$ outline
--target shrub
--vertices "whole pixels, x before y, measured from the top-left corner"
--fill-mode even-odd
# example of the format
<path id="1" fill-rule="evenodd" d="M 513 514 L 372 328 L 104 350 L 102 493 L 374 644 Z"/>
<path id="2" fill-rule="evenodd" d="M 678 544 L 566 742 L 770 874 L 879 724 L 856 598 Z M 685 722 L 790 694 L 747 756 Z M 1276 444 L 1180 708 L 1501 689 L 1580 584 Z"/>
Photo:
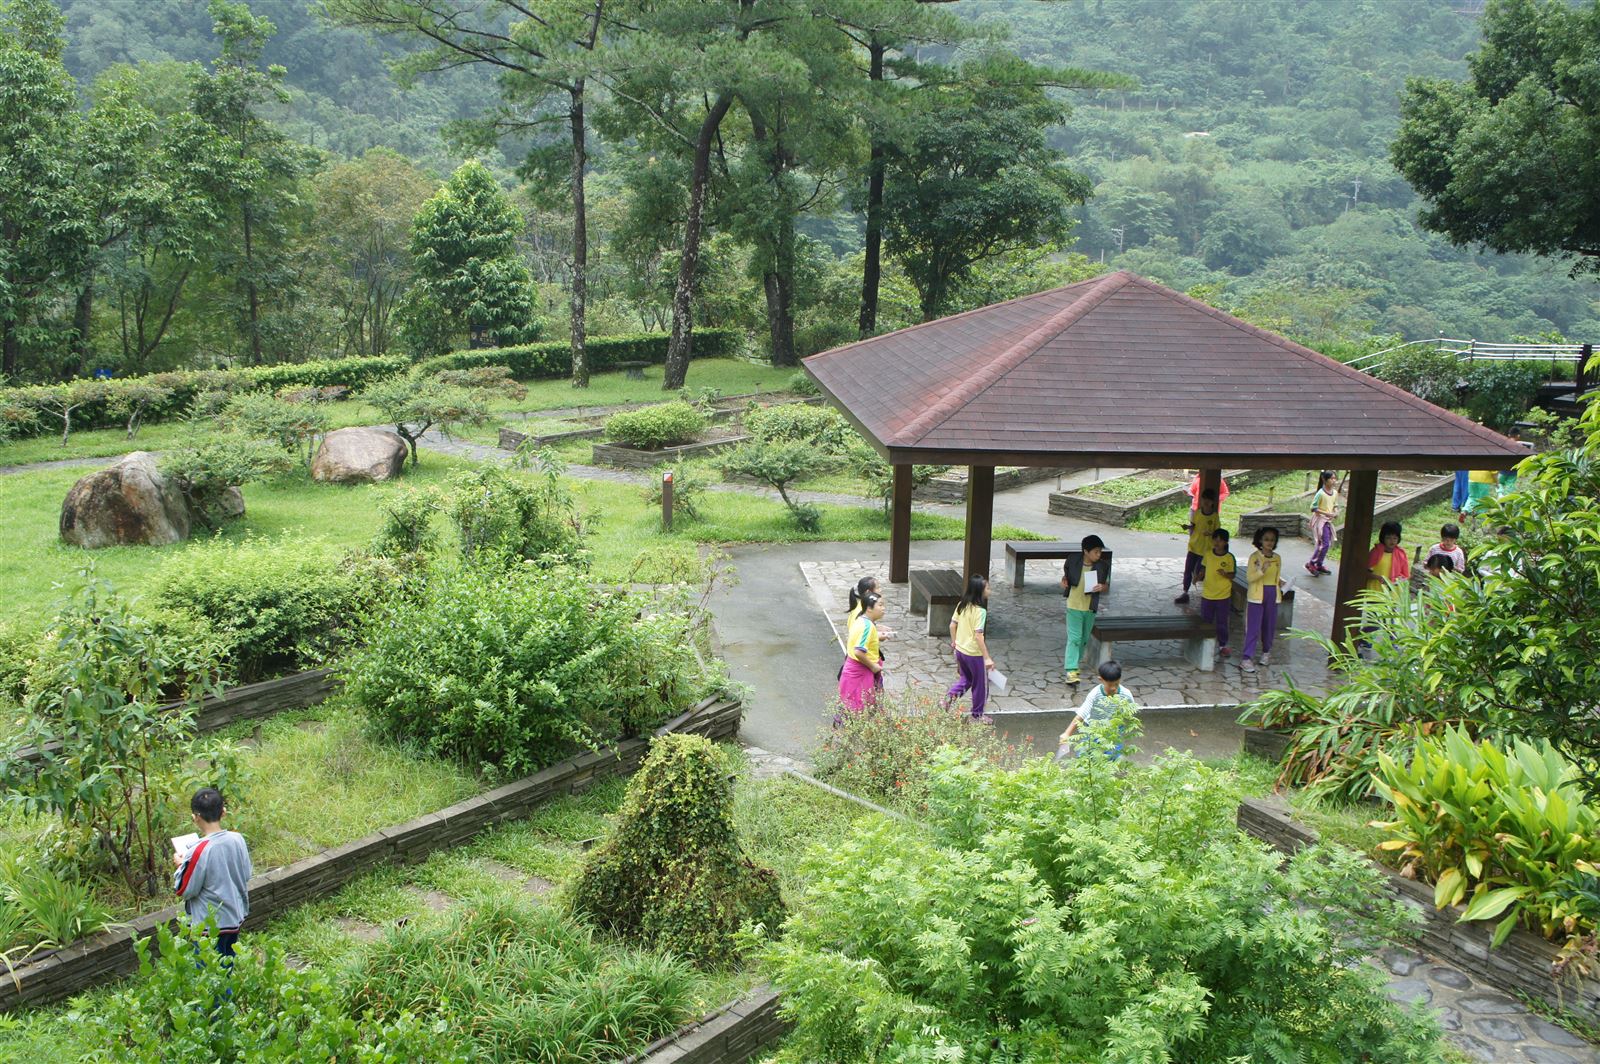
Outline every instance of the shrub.
<path id="1" fill-rule="evenodd" d="M 75 878 L 64 876 L 39 860 L 15 856 L 0 856 L 0 961 L 8 965 L 44 949 L 58 948 L 112 926 L 111 912 L 97 901 L 90 886 Z"/>
<path id="2" fill-rule="evenodd" d="M 513 775 L 535 770 L 566 756 L 574 744 L 592 747 L 638 731 L 688 707 L 713 680 L 697 660 L 683 610 L 663 607 L 644 613 L 640 599 L 623 591 L 592 588 L 575 570 L 521 567 L 504 572 L 478 568 L 435 575 L 412 596 L 393 599 L 375 614 L 366 643 L 345 661 L 347 690 L 384 730 L 471 765 L 491 765 Z"/>
<path id="3" fill-rule="evenodd" d="M 722 469 L 726 476 L 745 477 L 775 489 L 802 532 L 813 533 L 820 531 L 821 512 L 815 505 L 793 499 L 789 493 L 794 482 L 821 475 L 832 464 L 810 444 L 794 442 L 776 443 L 747 443 L 721 456 Z"/>
<path id="4" fill-rule="evenodd" d="M 392 931 L 364 953 L 351 980 L 352 1009 L 385 1021 L 399 1020 L 410 1009 L 470 1038 L 473 1049 L 485 1060 L 582 1062 L 596 1064 L 618 1060 L 693 1017 L 700 1006 L 698 976 L 678 959 L 599 943 L 591 931 L 556 908 L 494 899 L 452 912 L 442 924 L 413 922 Z"/>
<path id="5" fill-rule="evenodd" d="M 984 763 L 999 766 L 1019 764 L 1021 757 L 1015 746 L 1009 745 L 990 727 L 980 726 L 964 712 L 944 708 L 940 696 L 912 690 L 880 694 L 873 712 L 842 714 L 840 727 L 830 730 L 812 756 L 817 777 L 869 800 L 917 815 L 924 807 L 928 792 L 928 773 L 934 754 L 947 745 L 964 750 Z"/>
<path id="6" fill-rule="evenodd" d="M 446 435 L 461 424 L 480 424 L 487 419 L 487 408 L 482 394 L 465 388 L 447 384 L 438 378 L 414 372 L 389 378 L 374 384 L 361 393 L 360 398 L 376 409 L 384 420 L 394 425 L 396 432 L 407 442 L 413 467 L 418 464 L 418 442 L 425 433 L 435 428 Z"/>
<path id="7" fill-rule="evenodd" d="M 509 368 L 503 365 L 485 365 L 464 369 L 444 370 L 434 374 L 435 378 L 447 387 L 458 387 L 490 397 L 497 396 L 518 400 L 526 398 L 527 388 L 514 378 Z"/>
<path id="8" fill-rule="evenodd" d="M 164 454 L 158 464 L 163 475 L 173 479 L 188 502 L 192 515 L 208 528 L 215 529 L 225 520 L 243 512 L 234 502 L 234 489 L 287 470 L 291 463 L 283 452 L 271 444 L 230 433 L 213 433 L 196 430 L 184 441 Z"/>
<path id="9" fill-rule="evenodd" d="M 659 512 L 663 498 L 663 476 L 670 472 L 673 476 L 673 503 L 675 516 L 682 515 L 694 520 L 700 519 L 699 504 L 712 481 L 705 467 L 699 464 L 688 463 L 676 466 L 660 465 L 653 470 L 650 479 L 641 487 L 641 496 L 648 505 Z"/>
<path id="10" fill-rule="evenodd" d="M 1400 933 L 1415 916 L 1387 894 L 1382 877 L 1363 857 L 1342 848 L 1312 847 L 1289 860 L 1235 830 L 1237 795 L 1231 779 L 1183 754 L 1165 754 L 1139 773 L 1101 758 L 1078 758 L 1058 766 L 1040 758 L 1015 771 L 993 770 L 949 749 L 936 756 L 931 776 L 927 830 L 876 819 L 860 822 L 846 841 L 810 850 L 801 894 L 779 940 L 762 951 L 794 1028 L 779 1059 L 869 1061 L 955 1059 L 967 1047 L 984 1047 L 984 1060 L 1180 1061 L 1209 1064 L 1243 1060 L 1438 1061 L 1440 1053 L 1434 1021 L 1386 1000 L 1384 973 L 1361 962 L 1368 949 Z"/>
<path id="11" fill-rule="evenodd" d="M 361 614 L 376 601 L 381 591 L 371 570 L 354 565 L 340 553 L 313 541 L 249 539 L 196 546 L 169 561 L 154 581 L 154 600 L 168 611 L 196 617 L 213 636 L 231 676 L 242 684 L 285 673 L 328 664 L 337 650 L 355 638 Z"/>
<path id="12" fill-rule="evenodd" d="M 131 1064 L 260 1064 L 316 1061 L 332 1064 L 452 1064 L 469 1059 L 442 1024 L 428 1026 L 404 1009 L 385 1019 L 351 1014 L 337 987 L 317 971 L 291 969 L 281 947 L 265 936 L 251 936 L 228 963 L 215 950 L 209 929 L 184 927 L 176 932 L 163 924 L 157 931 L 153 956 L 149 937 L 136 942 L 140 968 L 133 983 L 110 997 L 103 1012 L 92 1018 L 100 1048 L 88 1059 Z"/>
<path id="13" fill-rule="evenodd" d="M 585 531 L 572 494 L 561 476 L 564 468 L 552 451 L 539 456 L 540 471 L 532 477 L 515 474 L 497 466 L 482 466 L 452 474 L 446 511 L 456 528 L 463 559 L 474 565 L 503 566 L 530 560 L 544 566 L 586 563 L 582 548 Z"/>
<path id="14" fill-rule="evenodd" d="M 133 439 L 147 414 L 154 409 L 159 409 L 175 395 L 182 379 L 178 374 L 165 373 L 129 380 L 109 389 L 105 405 L 107 415 L 126 419 L 126 434 L 128 439 Z"/>
<path id="15" fill-rule="evenodd" d="M 762 924 L 774 930 L 784 914 L 776 875 L 751 863 L 743 854 L 733 823 L 729 765 L 719 750 L 702 736 L 669 735 L 658 738 L 638 773 L 631 779 L 614 833 L 590 855 L 572 889 L 573 910 L 607 932 L 682 956 L 701 967 L 724 968 L 737 957 L 734 935 L 742 926 Z"/>
<path id="16" fill-rule="evenodd" d="M 889 512 L 893 497 L 894 467 L 869 446 L 857 438 L 845 452 L 844 459 L 847 467 L 854 476 L 867 482 L 874 496 L 880 500 L 885 513 Z M 917 465 L 911 467 L 912 490 L 922 486 L 946 472 L 951 467 L 940 465 Z"/>
<path id="17" fill-rule="evenodd" d="M 606 439 L 641 449 L 652 450 L 693 441 L 708 426 L 709 420 L 702 411 L 685 402 L 669 402 L 631 411 L 623 411 L 609 417 L 604 425 Z"/>
<path id="18" fill-rule="evenodd" d="M 830 455 L 844 454 L 859 438 L 843 415 L 831 408 L 795 403 L 762 407 L 754 406 L 743 415 L 742 424 L 747 436 L 759 443 L 797 442 L 809 444 Z"/>
<path id="19" fill-rule="evenodd" d="M 564 378 L 571 374 L 571 350 L 569 341 L 551 341 L 505 347 L 458 351 L 428 359 L 418 364 L 418 371 L 426 374 L 445 369 L 464 369 L 488 365 L 506 365 L 518 380 Z M 669 338 L 666 334 L 651 333 L 587 338 L 584 344 L 590 372 L 606 372 L 622 362 L 639 361 L 658 363 L 664 362 Z M 735 353 L 741 334 L 737 329 L 697 329 L 694 333 L 694 357 L 698 359 L 727 357 Z"/>
<path id="20" fill-rule="evenodd" d="M 442 507 L 439 493 L 432 489 L 401 487 L 389 493 L 380 504 L 382 524 L 372 546 L 374 552 L 382 555 L 403 557 L 430 554 L 438 544 L 438 532 L 433 526 L 433 517 Z"/>
<path id="21" fill-rule="evenodd" d="M 245 436 L 275 443 L 286 452 L 297 457 L 309 468 L 319 443 L 331 423 L 327 412 L 312 404 L 290 402 L 263 392 L 247 392 L 234 395 L 220 413 L 223 422 Z"/>
<path id="22" fill-rule="evenodd" d="M 1466 369 L 1454 354 L 1420 345 L 1391 353 L 1376 370 L 1376 375 L 1381 379 L 1405 390 L 1428 402 L 1445 407 L 1454 407 L 1465 384 Z"/>
<path id="23" fill-rule="evenodd" d="M 811 377 L 803 371 L 798 371 L 788 380 L 787 389 L 794 394 L 805 397 L 815 397 L 821 395 L 821 389 Z"/>
<path id="24" fill-rule="evenodd" d="M 1409 765 L 1381 753 L 1378 791 L 1392 803 L 1395 820 L 1372 823 L 1391 835 L 1379 848 L 1398 852 L 1409 863 L 1403 873 L 1419 874 L 1434 886 L 1437 907 L 1466 903 L 1462 921 L 1499 919 L 1492 944 L 1499 945 L 1519 922 L 1564 943 L 1563 956 L 1575 955 L 1595 928 L 1574 888 L 1580 872 L 1594 873 L 1600 861 L 1600 811 L 1586 803 L 1577 782 L 1579 770 L 1546 743 L 1515 742 L 1506 752 L 1487 741 L 1473 742 L 1463 730 L 1451 728 L 1442 735 L 1419 739 Z"/>
<path id="25" fill-rule="evenodd" d="M 1503 360 L 1480 360 L 1472 363 L 1467 373 L 1467 413 L 1491 429 L 1502 432 L 1509 430 L 1533 404 L 1541 387 L 1549 377 L 1549 369 L 1544 363 Z"/>

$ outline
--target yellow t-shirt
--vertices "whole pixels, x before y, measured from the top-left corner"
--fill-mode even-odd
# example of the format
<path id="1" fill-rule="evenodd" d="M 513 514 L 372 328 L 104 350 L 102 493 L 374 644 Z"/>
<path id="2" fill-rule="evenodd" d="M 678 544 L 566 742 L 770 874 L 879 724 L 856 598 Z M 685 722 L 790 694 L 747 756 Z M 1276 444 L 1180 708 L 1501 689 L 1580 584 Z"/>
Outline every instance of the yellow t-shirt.
<path id="1" fill-rule="evenodd" d="M 1098 568 L 1084 563 L 1078 583 L 1069 589 L 1067 597 L 1067 607 L 1074 610 L 1091 611 L 1093 606 L 1089 591 L 1100 583 Z"/>
<path id="2" fill-rule="evenodd" d="M 1488 484 L 1498 484 L 1499 480 L 1499 473 L 1495 470 L 1471 470 L 1469 473 L 1469 482 Z"/>
<path id="3" fill-rule="evenodd" d="M 1208 551 L 1203 558 L 1205 572 L 1202 588 L 1202 598 L 1213 601 L 1232 598 L 1233 578 L 1236 569 L 1236 560 L 1230 552 L 1220 556 Z"/>
<path id="4" fill-rule="evenodd" d="M 1220 526 L 1221 516 L 1219 511 L 1208 515 L 1196 510 L 1190 515 L 1194 527 L 1190 534 L 1188 546 L 1189 552 L 1204 555 L 1210 553 L 1212 535 Z"/>
<path id="5" fill-rule="evenodd" d="M 1264 602 L 1264 592 L 1267 587 L 1277 588 L 1281 580 L 1282 555 L 1275 552 L 1268 560 L 1260 550 L 1256 550 L 1250 557 L 1247 564 L 1248 602 L 1259 603 Z"/>
<path id="6" fill-rule="evenodd" d="M 986 609 L 979 606 L 971 606 L 956 613 L 955 618 L 956 629 L 954 642 L 958 651 L 969 656 L 982 656 L 982 651 L 976 637 L 984 631 L 986 620 Z"/>
<path id="7" fill-rule="evenodd" d="M 1331 517 L 1335 511 L 1335 495 L 1323 489 L 1319 489 L 1313 500 L 1313 509 L 1323 514 Z"/>
<path id="8" fill-rule="evenodd" d="M 875 662 L 880 658 L 878 628 L 866 615 L 858 614 L 850 627 L 848 646 L 851 651 L 865 650 L 869 661 Z"/>
<path id="9" fill-rule="evenodd" d="M 1368 590 L 1378 590 L 1385 586 L 1391 576 L 1394 553 L 1387 551 L 1380 551 L 1378 561 L 1372 569 L 1368 584 Z"/>

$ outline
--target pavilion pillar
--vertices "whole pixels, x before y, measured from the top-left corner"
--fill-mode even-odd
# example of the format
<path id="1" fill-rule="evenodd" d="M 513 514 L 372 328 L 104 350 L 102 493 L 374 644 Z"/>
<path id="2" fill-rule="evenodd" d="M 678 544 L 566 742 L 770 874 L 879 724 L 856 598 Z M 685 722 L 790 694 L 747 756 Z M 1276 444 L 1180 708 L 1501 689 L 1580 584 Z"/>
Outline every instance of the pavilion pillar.
<path id="1" fill-rule="evenodd" d="M 990 562 L 993 516 L 995 466 L 969 466 L 968 470 L 964 564 L 964 581 L 975 574 L 988 575 Z"/>
<path id="2" fill-rule="evenodd" d="M 1208 469 L 1204 468 L 1199 470 L 1200 480 L 1199 491 L 1193 501 L 1197 508 L 1200 495 L 1207 489 L 1217 493 L 1219 500 L 1223 471 L 1219 468 Z"/>
<path id="3" fill-rule="evenodd" d="M 913 479 L 913 467 L 908 464 L 897 464 L 892 467 L 893 473 L 891 501 L 891 519 L 889 553 L 889 579 L 891 583 L 903 584 L 909 581 L 909 553 L 912 505 Z"/>
<path id="4" fill-rule="evenodd" d="M 1355 629 L 1359 620 L 1359 610 L 1354 601 L 1365 587 L 1369 576 L 1368 557 L 1372 539 L 1378 472 L 1374 470 L 1354 470 L 1349 474 L 1340 560 L 1338 568 L 1335 605 L 1331 636 L 1335 642 L 1340 642 Z"/>

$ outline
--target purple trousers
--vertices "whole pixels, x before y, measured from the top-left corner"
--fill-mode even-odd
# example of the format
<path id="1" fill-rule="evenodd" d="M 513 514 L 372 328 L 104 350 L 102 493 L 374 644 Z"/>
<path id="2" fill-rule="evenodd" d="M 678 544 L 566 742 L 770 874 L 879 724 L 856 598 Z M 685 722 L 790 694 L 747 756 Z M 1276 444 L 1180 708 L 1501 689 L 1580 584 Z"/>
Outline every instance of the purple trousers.
<path id="1" fill-rule="evenodd" d="M 1254 657 L 1258 638 L 1263 656 L 1271 652 L 1277 622 L 1278 592 L 1277 587 L 1263 587 L 1261 603 L 1247 603 L 1245 637 L 1242 655 L 1247 659 Z"/>
<path id="2" fill-rule="evenodd" d="M 1325 517 L 1313 516 L 1313 527 L 1314 551 L 1308 563 L 1309 568 L 1316 569 L 1324 567 L 1325 560 L 1333 541 L 1334 531 L 1332 520 Z"/>
<path id="3" fill-rule="evenodd" d="M 947 706 L 970 690 L 972 697 L 971 716 L 976 717 L 983 715 L 987 698 L 987 672 L 983 655 L 969 655 L 957 650 L 955 656 L 959 674 L 957 682 L 949 688 L 946 700 Z"/>
<path id="4" fill-rule="evenodd" d="M 1200 614 L 1203 619 L 1214 623 L 1218 648 L 1226 647 L 1228 643 L 1231 606 L 1231 597 L 1215 600 L 1202 598 L 1200 606 Z"/>
<path id="5" fill-rule="evenodd" d="M 1189 591 L 1202 559 L 1202 555 L 1189 551 L 1186 556 L 1182 581 L 1182 588 L 1185 593 Z"/>

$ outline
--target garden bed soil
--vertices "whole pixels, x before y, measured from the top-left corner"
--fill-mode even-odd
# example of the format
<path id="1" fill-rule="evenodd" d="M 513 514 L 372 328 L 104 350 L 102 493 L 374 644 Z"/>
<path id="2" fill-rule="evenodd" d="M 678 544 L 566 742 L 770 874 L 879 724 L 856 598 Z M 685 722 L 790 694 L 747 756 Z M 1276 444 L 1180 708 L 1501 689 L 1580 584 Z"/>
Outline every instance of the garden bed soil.
<path id="1" fill-rule="evenodd" d="M 1134 473 L 1094 482 L 1068 491 L 1050 493 L 1047 512 L 1055 515 L 1068 516 L 1122 527 L 1143 513 L 1183 503 L 1189 499 L 1188 487 L 1193 475 L 1185 470 L 1138 470 Z M 1132 501 L 1124 502 L 1095 498 L 1090 494 L 1097 486 L 1130 477 L 1172 480 L 1173 486 Z M 1281 470 L 1227 470 L 1223 474 L 1232 488 L 1241 488 L 1260 480 L 1279 475 Z"/>
<path id="2" fill-rule="evenodd" d="M 525 778 L 417 818 L 254 876 L 249 884 L 251 911 L 245 925 L 250 930 L 300 904 L 329 895 L 359 874 L 390 862 L 415 863 L 437 850 L 455 847 L 495 824 L 522 818 L 542 802 L 561 794 L 580 793 L 602 778 L 635 772 L 648 751 L 649 737 L 628 739 L 604 750 L 581 753 Z M 133 970 L 138 965 L 134 944 L 177 920 L 181 909 L 175 906 L 137 917 L 118 929 L 95 934 L 49 955 L 15 966 L 0 982 L 0 1012 L 60 1000 Z M 736 736 L 743 711 L 738 701 L 711 697 L 656 730 L 657 735 L 673 732 L 699 734 L 716 741 Z"/>
<path id="3" fill-rule="evenodd" d="M 955 469 L 914 489 L 913 500 L 961 505 L 965 502 L 967 495 L 967 474 L 965 469 Z M 1077 471 L 1076 467 L 1043 466 L 1039 467 L 1006 467 L 996 470 L 994 490 L 998 492 L 1044 481 Z"/>
<path id="4" fill-rule="evenodd" d="M 1591 1023 L 1600 1023 L 1600 980 L 1585 976 L 1558 984 L 1551 973 L 1559 953 L 1558 946 L 1523 928 L 1516 928 L 1501 946 L 1490 948 L 1496 921 L 1458 922 L 1461 906 L 1438 911 L 1433 904 L 1434 887 L 1400 876 L 1377 862 L 1373 863 L 1387 878 L 1392 893 L 1420 912 L 1423 918 L 1417 947 L 1512 996 L 1519 994 L 1552 1004 Z M 1319 840 L 1315 831 L 1295 821 L 1279 801 L 1247 799 L 1238 806 L 1238 828 L 1289 855 Z"/>
<path id="5" fill-rule="evenodd" d="M 618 468 L 649 470 L 663 464 L 670 464 L 710 456 L 743 443 L 748 437 L 731 434 L 718 438 L 702 440 L 687 444 L 651 450 L 645 450 L 617 443 L 596 443 L 592 449 L 592 462 L 596 465 L 605 465 Z"/>

